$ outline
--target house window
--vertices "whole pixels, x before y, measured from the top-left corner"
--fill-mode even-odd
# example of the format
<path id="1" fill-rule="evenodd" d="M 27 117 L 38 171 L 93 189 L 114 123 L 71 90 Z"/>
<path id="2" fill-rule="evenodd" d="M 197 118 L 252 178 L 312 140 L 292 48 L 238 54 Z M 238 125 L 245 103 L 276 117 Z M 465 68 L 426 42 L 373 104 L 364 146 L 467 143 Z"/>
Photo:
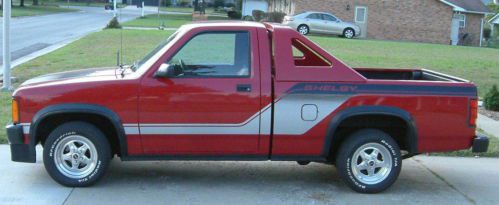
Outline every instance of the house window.
<path id="1" fill-rule="evenodd" d="M 459 27 L 461 28 L 465 28 L 466 24 L 466 15 L 462 14 L 454 14 L 454 18 L 458 19 L 459 21 Z"/>
<path id="2" fill-rule="evenodd" d="M 355 10 L 355 22 L 360 23 L 365 23 L 366 19 L 366 15 L 367 11 L 366 13 L 367 8 L 365 7 L 356 7 Z"/>

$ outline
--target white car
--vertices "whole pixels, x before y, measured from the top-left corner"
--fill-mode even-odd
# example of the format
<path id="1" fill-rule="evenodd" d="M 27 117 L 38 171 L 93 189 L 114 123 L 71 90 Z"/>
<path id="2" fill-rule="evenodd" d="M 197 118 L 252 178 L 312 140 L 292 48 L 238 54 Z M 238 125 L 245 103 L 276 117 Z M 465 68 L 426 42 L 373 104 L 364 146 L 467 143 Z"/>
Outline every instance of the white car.
<path id="1" fill-rule="evenodd" d="M 320 12 L 305 12 L 292 16 L 285 16 L 282 23 L 295 29 L 301 34 L 306 35 L 310 33 L 331 34 L 336 35 L 340 35 L 346 38 L 352 38 L 361 34 L 361 30 L 359 26 L 358 26 L 353 23 L 343 21 L 332 14 L 328 13 Z"/>

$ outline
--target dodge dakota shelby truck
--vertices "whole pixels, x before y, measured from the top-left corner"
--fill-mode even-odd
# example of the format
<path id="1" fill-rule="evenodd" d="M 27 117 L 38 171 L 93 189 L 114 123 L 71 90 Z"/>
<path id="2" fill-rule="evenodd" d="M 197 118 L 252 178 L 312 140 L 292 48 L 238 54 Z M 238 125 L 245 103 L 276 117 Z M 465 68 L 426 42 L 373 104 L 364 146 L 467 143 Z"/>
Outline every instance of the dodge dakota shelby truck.
<path id="1" fill-rule="evenodd" d="M 485 152 L 488 147 L 488 138 L 476 135 L 477 101 L 477 89 L 474 84 L 462 79 L 424 69 L 378 69 L 352 68 L 292 29 L 278 25 L 244 22 L 206 22 L 185 25 L 133 66 L 91 69 L 44 75 L 26 81 L 14 92 L 12 102 L 13 123 L 7 126 L 13 162 L 36 162 L 35 145 L 43 145 L 43 162 L 49 175 L 60 184 L 75 187 L 92 185 L 103 176 L 112 158 L 117 155 L 123 160 L 256 160 L 295 161 L 302 165 L 314 162 L 334 164 L 342 180 L 355 191 L 366 193 L 380 192 L 392 185 L 401 171 L 402 159 L 426 152 L 439 152 L 472 148 L 476 152 Z"/>

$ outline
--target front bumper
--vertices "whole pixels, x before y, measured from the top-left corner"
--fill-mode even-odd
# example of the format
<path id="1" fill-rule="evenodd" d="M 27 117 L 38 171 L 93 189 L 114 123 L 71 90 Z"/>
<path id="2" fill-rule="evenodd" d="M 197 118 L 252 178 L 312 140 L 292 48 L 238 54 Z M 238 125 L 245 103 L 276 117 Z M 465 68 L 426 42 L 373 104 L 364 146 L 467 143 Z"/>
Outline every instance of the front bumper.
<path id="1" fill-rule="evenodd" d="M 480 134 L 476 134 L 478 135 L 473 139 L 472 152 L 474 153 L 478 153 L 487 152 L 489 144 L 489 141 L 488 137 L 485 136 Z"/>
<path id="2" fill-rule="evenodd" d="M 34 146 L 30 144 L 25 144 L 24 140 L 23 131 L 23 127 L 20 125 L 18 125 L 11 124 L 6 126 L 6 129 L 9 142 L 11 150 L 11 160 L 17 162 L 27 162 L 32 163 L 36 162 L 36 155 Z"/>

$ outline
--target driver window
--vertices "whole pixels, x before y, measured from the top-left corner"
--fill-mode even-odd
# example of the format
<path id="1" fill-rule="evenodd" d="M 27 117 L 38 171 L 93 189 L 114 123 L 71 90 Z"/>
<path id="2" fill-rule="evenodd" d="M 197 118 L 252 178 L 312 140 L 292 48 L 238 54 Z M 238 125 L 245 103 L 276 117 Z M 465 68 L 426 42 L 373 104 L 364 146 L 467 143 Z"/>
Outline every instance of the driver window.
<path id="1" fill-rule="evenodd" d="M 216 32 L 212 33 L 203 33 L 196 36 L 187 42 L 167 63 L 174 66 L 176 70 L 180 70 L 180 74 L 179 77 L 248 77 L 250 72 L 250 41 L 248 32 Z"/>

